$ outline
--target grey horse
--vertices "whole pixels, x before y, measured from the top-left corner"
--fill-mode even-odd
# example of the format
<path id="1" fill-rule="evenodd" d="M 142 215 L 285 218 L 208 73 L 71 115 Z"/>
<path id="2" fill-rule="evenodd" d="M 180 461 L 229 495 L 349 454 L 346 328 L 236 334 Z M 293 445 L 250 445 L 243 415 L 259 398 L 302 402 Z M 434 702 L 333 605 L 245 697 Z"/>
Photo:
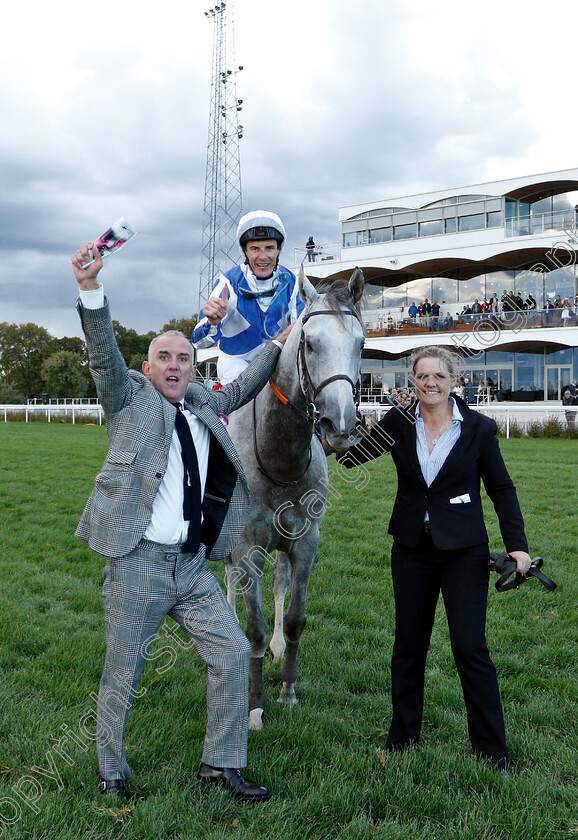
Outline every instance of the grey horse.
<path id="1" fill-rule="evenodd" d="M 300 293 L 306 304 L 281 353 L 274 377 L 252 402 L 230 416 L 229 431 L 244 466 L 252 497 L 252 510 L 241 541 L 225 563 L 228 598 L 234 608 L 236 588 L 242 590 L 247 612 L 246 634 L 252 646 L 249 728 L 261 730 L 266 698 L 261 670 L 270 632 L 263 613 L 262 580 L 266 564 L 273 564 L 273 587 L 275 606 L 275 624 L 270 646 L 275 662 L 284 657 L 281 673 L 282 687 L 278 703 L 296 706 L 297 650 L 306 621 L 305 606 L 308 582 L 318 548 L 321 522 L 325 511 L 329 480 L 325 448 L 340 452 L 356 440 L 358 419 L 355 394 L 365 333 L 358 310 L 364 287 L 363 273 L 357 268 L 350 278 L 316 289 L 300 270 Z M 285 597 L 290 590 L 289 608 L 284 615 Z M 321 431 L 324 446 L 314 432 L 315 426 Z"/>

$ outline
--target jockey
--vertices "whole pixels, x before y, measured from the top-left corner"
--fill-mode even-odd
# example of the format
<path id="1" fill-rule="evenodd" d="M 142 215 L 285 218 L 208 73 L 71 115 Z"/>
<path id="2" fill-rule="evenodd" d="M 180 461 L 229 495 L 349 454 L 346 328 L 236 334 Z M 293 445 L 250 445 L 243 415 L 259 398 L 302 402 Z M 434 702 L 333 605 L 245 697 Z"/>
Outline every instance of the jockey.
<path id="1" fill-rule="evenodd" d="M 198 348 L 209 348 L 219 345 L 217 368 L 219 382 L 224 385 L 236 378 L 260 353 L 265 343 L 297 319 L 304 307 L 299 295 L 299 287 L 295 275 L 278 262 L 286 231 L 280 219 L 275 213 L 258 210 L 243 215 L 238 225 L 237 237 L 245 258 L 244 264 L 235 267 L 220 275 L 202 312 L 203 316 L 193 331 L 192 342 Z"/>

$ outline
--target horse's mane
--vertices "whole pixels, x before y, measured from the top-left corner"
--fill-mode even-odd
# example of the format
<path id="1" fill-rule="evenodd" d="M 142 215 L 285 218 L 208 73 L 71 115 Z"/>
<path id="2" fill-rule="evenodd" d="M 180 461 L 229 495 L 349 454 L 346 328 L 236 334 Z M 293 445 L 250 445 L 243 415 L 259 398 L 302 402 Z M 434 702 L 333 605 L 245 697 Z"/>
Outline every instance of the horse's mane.
<path id="1" fill-rule="evenodd" d="M 340 278 L 330 282 L 324 282 L 316 284 L 315 288 L 318 293 L 326 295 L 326 302 L 333 313 L 343 322 L 343 306 L 346 306 L 357 318 L 362 325 L 361 310 L 360 302 L 355 303 L 349 289 L 349 279 Z"/>

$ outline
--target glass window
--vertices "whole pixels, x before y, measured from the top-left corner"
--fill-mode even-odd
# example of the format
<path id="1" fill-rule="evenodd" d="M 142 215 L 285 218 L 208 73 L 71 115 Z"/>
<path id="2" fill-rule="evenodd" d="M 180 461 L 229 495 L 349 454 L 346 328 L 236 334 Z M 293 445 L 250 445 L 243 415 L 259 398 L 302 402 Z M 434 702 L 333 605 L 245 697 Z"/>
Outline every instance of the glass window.
<path id="1" fill-rule="evenodd" d="M 419 237 L 443 234 L 443 220 L 436 220 L 421 222 L 419 225 Z"/>
<path id="2" fill-rule="evenodd" d="M 485 198 L 487 196 L 481 195 L 471 194 L 473 195 L 462 195 L 457 197 L 457 203 L 464 203 Z"/>
<path id="3" fill-rule="evenodd" d="M 394 240 L 403 240 L 417 237 L 417 224 L 413 224 L 394 226 Z"/>
<path id="4" fill-rule="evenodd" d="M 458 282 L 459 301 L 472 302 L 477 298 L 482 301 L 485 296 L 485 273 L 476 277 Z"/>
<path id="5" fill-rule="evenodd" d="M 458 222 L 458 228 L 460 232 L 482 229 L 485 227 L 485 221 L 484 214 L 476 214 L 472 215 L 459 217 Z"/>
<path id="6" fill-rule="evenodd" d="M 499 300 L 505 291 L 514 290 L 515 286 L 515 271 L 503 271 L 491 272 L 486 275 L 486 288 L 485 295 L 488 299 L 495 293 Z"/>
<path id="7" fill-rule="evenodd" d="M 392 240 L 392 227 L 387 227 L 385 228 L 380 228 L 369 231 L 369 242 L 370 244 L 383 242 Z"/>
<path id="8" fill-rule="evenodd" d="M 566 349 L 563 349 L 549 353 L 546 353 L 546 364 L 571 364 L 572 360 L 572 351 L 571 347 Z"/>
<path id="9" fill-rule="evenodd" d="M 362 244 L 362 231 L 355 231 L 343 234 L 343 246 L 344 248 L 357 246 Z"/>
<path id="10" fill-rule="evenodd" d="M 500 227 L 502 224 L 502 216 L 501 211 L 494 211 L 487 213 L 487 228 Z"/>
<path id="11" fill-rule="evenodd" d="M 457 281 L 454 279 L 450 279 L 441 277 L 437 277 L 433 279 L 432 299 L 441 305 L 447 303 L 453 303 L 457 301 Z"/>
<path id="12" fill-rule="evenodd" d="M 566 268 L 559 268 L 548 273 L 544 278 L 544 289 L 546 296 L 555 299 L 557 293 L 562 299 L 567 298 L 572 302 L 574 297 L 574 276 L 575 266 L 570 266 Z M 565 252 L 562 248 L 558 248 L 556 254 L 553 254 L 553 258 L 557 257 L 560 262 L 565 262 L 569 257 L 572 252 Z"/>
<path id="13" fill-rule="evenodd" d="M 446 218 L 445 221 L 445 233 L 455 233 L 457 229 L 457 222 L 456 218 Z"/>
<path id="14" fill-rule="evenodd" d="M 535 202 L 531 205 L 530 210 L 532 215 L 536 215 L 546 213 L 550 213 L 552 210 L 552 196 L 547 197 Z"/>
<path id="15" fill-rule="evenodd" d="M 562 211 L 568 209 L 573 209 L 578 203 L 578 190 L 553 196 L 552 202 L 553 204 L 553 210 Z"/>
<path id="16" fill-rule="evenodd" d="M 503 351 L 497 350 L 495 351 L 489 351 L 487 354 L 487 358 L 486 360 L 488 364 L 513 364 L 514 360 L 514 353 L 510 351 Z"/>
<path id="17" fill-rule="evenodd" d="M 411 281 L 407 284 L 407 301 L 415 301 L 418 305 L 427 298 L 431 301 L 432 299 L 432 286 L 431 281 L 428 277 L 424 279 L 418 279 Z"/>
<path id="18" fill-rule="evenodd" d="M 366 283 L 363 298 L 363 305 L 365 309 L 372 310 L 383 307 L 385 305 L 383 301 L 383 287 Z"/>
<path id="19" fill-rule="evenodd" d="M 401 286 L 388 288 L 383 288 L 383 299 L 384 297 L 383 307 L 392 309 L 396 308 L 405 307 L 407 303 L 406 285 L 402 284 Z"/>

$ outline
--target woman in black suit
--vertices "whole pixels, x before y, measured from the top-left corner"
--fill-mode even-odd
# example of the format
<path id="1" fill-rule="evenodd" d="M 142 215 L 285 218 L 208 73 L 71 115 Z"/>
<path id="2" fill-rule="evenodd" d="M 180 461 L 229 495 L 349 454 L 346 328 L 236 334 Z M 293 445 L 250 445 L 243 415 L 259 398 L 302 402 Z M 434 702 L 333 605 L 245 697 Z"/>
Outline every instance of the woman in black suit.
<path id="1" fill-rule="evenodd" d="M 515 558 L 519 572 L 526 573 L 531 563 L 523 521 L 515 489 L 498 446 L 495 421 L 474 411 L 450 392 L 456 381 L 456 360 L 446 348 L 426 346 L 412 355 L 413 382 L 418 400 L 408 409 L 392 408 L 361 442 L 337 458 L 344 467 L 353 467 L 391 451 L 397 471 L 398 490 L 388 531 L 393 535 L 392 570 L 396 614 L 395 637 L 391 668 L 393 714 L 388 736 L 388 749 L 400 750 L 419 741 L 423 710 L 425 667 L 437 602 L 441 591 L 445 606 L 453 653 L 462 686 L 467 712 L 469 737 L 475 753 L 503 771 L 508 767 L 508 754 L 497 675 L 486 644 L 485 631 L 489 567 L 489 551 L 480 493 L 480 479 L 495 507 L 505 548 Z"/>

